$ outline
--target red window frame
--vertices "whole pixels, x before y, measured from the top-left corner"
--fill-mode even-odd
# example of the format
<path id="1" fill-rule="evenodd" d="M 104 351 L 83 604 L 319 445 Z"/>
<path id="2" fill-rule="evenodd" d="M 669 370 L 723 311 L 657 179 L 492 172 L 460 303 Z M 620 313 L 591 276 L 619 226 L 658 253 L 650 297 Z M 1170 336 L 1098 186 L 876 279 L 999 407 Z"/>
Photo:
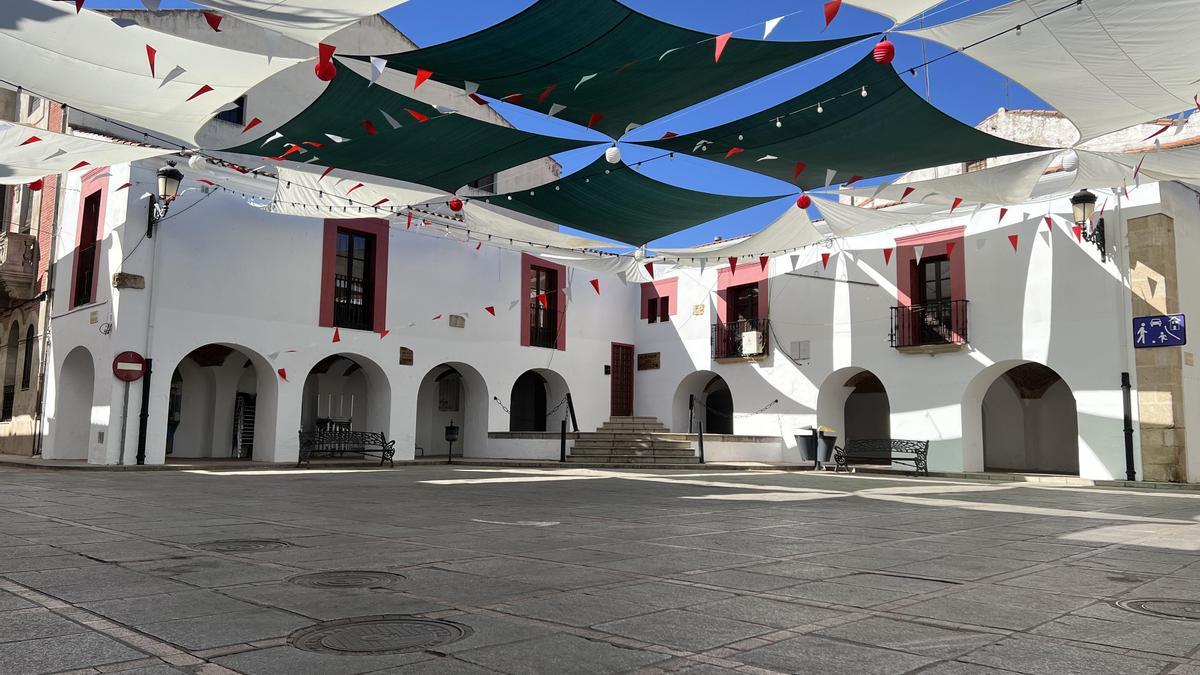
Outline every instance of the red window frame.
<path id="1" fill-rule="evenodd" d="M 81 179 L 80 196 L 78 207 L 74 260 L 69 295 L 69 309 L 97 302 L 97 294 L 102 246 L 105 228 L 105 217 L 107 205 L 109 178 L 109 167 L 100 167 L 86 173 Z M 99 210 L 94 242 L 95 252 L 92 263 L 92 281 L 88 301 L 76 302 L 75 291 L 80 272 L 80 257 L 85 243 L 82 239 L 84 226 L 85 206 L 87 199 L 99 193 Z"/>
<path id="2" fill-rule="evenodd" d="M 531 268 L 536 267 L 553 270 L 556 274 L 558 288 L 550 305 L 560 313 L 560 321 L 557 329 L 556 350 L 561 351 L 566 351 L 567 323 L 567 301 L 565 287 L 567 276 L 566 267 L 531 255 L 527 253 L 522 253 L 520 272 L 520 292 L 518 296 L 523 303 L 532 300 L 530 296 L 531 289 L 530 276 Z M 531 346 L 530 332 L 530 313 L 526 307 L 522 306 L 521 310 L 520 342 L 521 346 Z"/>
<path id="3" fill-rule="evenodd" d="M 668 322 L 670 317 L 675 315 L 677 311 L 678 278 L 674 277 L 641 284 L 641 299 L 640 318 L 650 323 L 663 322 Z"/>
<path id="4" fill-rule="evenodd" d="M 337 239 L 338 230 L 349 230 L 369 235 L 374 238 L 372 254 L 373 278 L 372 328 L 374 332 L 382 332 L 386 327 L 388 257 L 390 228 L 387 220 L 379 219 L 326 219 L 324 223 L 319 320 L 319 326 L 334 327 L 334 306 Z"/>

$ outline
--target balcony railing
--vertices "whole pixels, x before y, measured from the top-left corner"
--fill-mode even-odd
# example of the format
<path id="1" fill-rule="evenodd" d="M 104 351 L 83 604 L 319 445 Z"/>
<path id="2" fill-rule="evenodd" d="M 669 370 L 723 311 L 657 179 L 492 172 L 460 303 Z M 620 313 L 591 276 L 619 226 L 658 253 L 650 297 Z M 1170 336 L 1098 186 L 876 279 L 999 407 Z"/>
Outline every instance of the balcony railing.
<path id="1" fill-rule="evenodd" d="M 528 306 L 529 317 L 529 346 L 558 349 L 559 328 L 563 319 L 562 312 L 552 308 L 543 307 L 541 303 L 535 301 Z"/>
<path id="2" fill-rule="evenodd" d="M 334 325 L 344 328 L 362 330 L 373 330 L 373 300 L 371 296 L 372 289 L 369 281 L 343 275 L 335 275 L 334 296 Z"/>
<path id="3" fill-rule="evenodd" d="M 712 336 L 711 343 L 713 359 L 760 357 L 768 353 L 769 341 L 769 319 L 756 319 L 716 324 L 712 326 Z"/>
<path id="4" fill-rule="evenodd" d="M 895 348 L 962 345 L 968 343 L 968 300 L 944 300 L 940 301 L 892 308 L 891 345 Z"/>

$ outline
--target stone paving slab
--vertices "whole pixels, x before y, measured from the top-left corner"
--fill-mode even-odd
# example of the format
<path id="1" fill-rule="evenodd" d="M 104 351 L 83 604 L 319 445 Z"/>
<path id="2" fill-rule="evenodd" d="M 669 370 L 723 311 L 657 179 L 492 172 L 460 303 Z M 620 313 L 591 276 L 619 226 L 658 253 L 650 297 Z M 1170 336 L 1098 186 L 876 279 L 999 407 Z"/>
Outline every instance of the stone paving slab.
<path id="1" fill-rule="evenodd" d="M 109 672 L 198 674 L 513 673 L 919 673 L 926 675 L 1105 673 L 1200 675 L 1200 622 L 1136 614 L 1114 605 L 1120 599 L 1155 598 L 1200 602 L 1200 496 L 1180 491 L 1094 488 L 778 472 L 596 470 L 576 468 L 407 466 L 393 471 L 227 475 L 184 472 L 43 472 L 0 468 L 0 673 Z M 408 654 L 356 655 L 305 652 L 289 644 L 290 634 L 318 623 L 382 615 L 446 619 L 466 628 L 465 638 Z M 389 588 L 307 588 L 288 581 L 297 575 L 319 570 L 384 571 L 405 576 Z M 231 539 L 283 541 L 284 549 L 222 553 L 198 550 L 200 543 Z M 384 629 L 372 637 L 386 642 L 400 634 Z"/>

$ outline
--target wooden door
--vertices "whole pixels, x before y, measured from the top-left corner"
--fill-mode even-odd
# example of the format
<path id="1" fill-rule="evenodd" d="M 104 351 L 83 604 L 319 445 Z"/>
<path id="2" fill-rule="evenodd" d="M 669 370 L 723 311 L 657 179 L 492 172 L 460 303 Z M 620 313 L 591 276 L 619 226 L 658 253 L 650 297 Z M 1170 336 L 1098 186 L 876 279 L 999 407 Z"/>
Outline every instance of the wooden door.
<path id="1" fill-rule="evenodd" d="M 617 343 L 611 343 L 611 406 L 610 415 L 615 416 L 633 416 L 634 377 L 634 349 L 632 345 Z"/>

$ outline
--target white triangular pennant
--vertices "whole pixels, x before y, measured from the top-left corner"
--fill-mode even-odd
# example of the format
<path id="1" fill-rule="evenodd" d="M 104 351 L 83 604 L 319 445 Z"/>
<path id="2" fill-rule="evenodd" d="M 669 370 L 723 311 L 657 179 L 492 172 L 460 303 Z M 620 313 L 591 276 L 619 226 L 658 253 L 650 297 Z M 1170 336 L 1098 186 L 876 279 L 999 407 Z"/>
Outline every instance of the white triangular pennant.
<path id="1" fill-rule="evenodd" d="M 591 74 L 585 76 L 581 78 L 577 84 L 575 85 L 574 89 L 577 90 L 580 86 L 589 81 L 597 76 L 597 74 Z"/>
<path id="2" fill-rule="evenodd" d="M 675 51 L 679 51 L 683 47 L 676 47 L 678 48 L 673 48 L 666 51 L 657 59 L 661 62 L 665 57 Z"/>
<path id="3" fill-rule="evenodd" d="M 1154 299 L 1157 294 L 1157 289 L 1159 284 L 1158 280 L 1153 277 L 1147 277 L 1147 281 L 1150 289 L 1150 299 Z"/>
<path id="4" fill-rule="evenodd" d="M 434 107 L 438 112 L 444 115 L 456 114 L 458 112 L 456 109 L 441 105 L 435 104 Z"/>
<path id="5" fill-rule="evenodd" d="M 1041 230 L 1043 231 L 1039 231 L 1039 234 L 1048 246 L 1051 242 L 1051 232 L 1046 230 Z"/>
<path id="6" fill-rule="evenodd" d="M 474 82 L 468 81 L 464 81 L 464 90 L 466 94 L 471 95 L 476 94 L 479 88 L 479 84 Z"/>
<path id="7" fill-rule="evenodd" d="M 799 254 L 794 254 L 789 256 L 792 264 L 792 271 L 798 269 L 801 257 Z"/>
<path id="8" fill-rule="evenodd" d="M 44 158 L 43 161 L 47 161 L 54 158 L 67 154 L 66 151 L 61 148 L 55 150 L 52 154 Z"/>
<path id="9" fill-rule="evenodd" d="M 263 141 L 263 142 L 260 146 L 260 148 L 276 140 L 283 138 L 283 134 L 279 132 L 274 132 L 270 137 Z"/>
<path id="10" fill-rule="evenodd" d="M 764 23 L 764 28 L 763 39 L 765 40 L 773 31 L 777 27 L 784 17 L 779 17 L 768 20 Z"/>
<path id="11" fill-rule="evenodd" d="M 554 102 L 551 106 L 548 112 L 549 116 L 553 117 L 566 108 L 565 106 Z"/>
<path id="12" fill-rule="evenodd" d="M 263 35 L 265 46 L 265 52 L 268 64 L 270 64 L 278 50 L 278 43 L 280 34 L 272 30 L 264 29 Z"/>
<path id="13" fill-rule="evenodd" d="M 977 250 L 981 250 L 985 247 L 987 242 L 986 238 L 982 237 L 978 237 L 975 239 L 975 243 Z"/>
<path id="14" fill-rule="evenodd" d="M 371 57 L 370 60 L 372 74 L 371 75 L 371 84 L 375 83 L 382 75 L 387 65 L 387 60 L 379 57 Z"/>
<path id="15" fill-rule="evenodd" d="M 350 139 L 348 139 L 332 134 L 325 134 L 328 138 L 336 143 L 343 143 Z"/>
<path id="16" fill-rule="evenodd" d="M 642 125 L 638 123 L 632 122 L 626 126 L 624 131 L 625 135 L 629 133 Z"/>
<path id="17" fill-rule="evenodd" d="M 385 111 L 381 109 L 379 111 L 392 129 L 396 129 L 401 128 L 402 124 L 392 116 Z"/>
<path id="18" fill-rule="evenodd" d="M 177 65 L 169 71 L 160 83 L 158 88 L 161 88 L 167 84 L 178 78 L 187 72 L 185 69 Z"/>
<path id="19" fill-rule="evenodd" d="M 914 247 L 914 254 L 916 263 L 919 264 L 922 258 L 923 252 L 925 247 L 923 245 L 919 245 Z"/>
<path id="20" fill-rule="evenodd" d="M 825 187 L 828 188 L 833 182 L 837 174 L 837 171 L 833 169 L 827 169 L 826 174 Z"/>
<path id="21" fill-rule="evenodd" d="M 706 258 L 701 258 L 700 261 L 700 266 L 699 270 L 702 275 L 706 267 L 708 259 Z"/>
<path id="22" fill-rule="evenodd" d="M 756 160 L 756 162 L 769 161 L 778 159 L 778 157 L 773 155 L 768 154 Z"/>

